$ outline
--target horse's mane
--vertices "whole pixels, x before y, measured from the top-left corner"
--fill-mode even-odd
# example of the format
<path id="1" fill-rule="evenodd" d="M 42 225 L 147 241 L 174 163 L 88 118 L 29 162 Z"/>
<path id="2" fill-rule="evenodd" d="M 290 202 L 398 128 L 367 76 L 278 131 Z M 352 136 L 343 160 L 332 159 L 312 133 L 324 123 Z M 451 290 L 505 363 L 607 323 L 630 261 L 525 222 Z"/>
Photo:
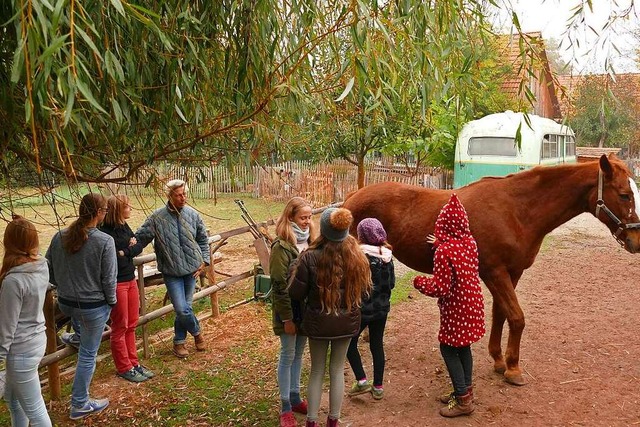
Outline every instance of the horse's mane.
<path id="1" fill-rule="evenodd" d="M 466 188 L 470 188 L 484 185 L 488 183 L 492 183 L 516 180 L 530 180 L 534 176 L 546 175 L 547 176 L 565 176 L 569 171 L 584 168 L 593 167 L 594 169 L 598 167 L 597 161 L 592 162 L 567 164 L 550 166 L 538 165 L 530 169 L 504 176 L 491 176 L 483 177 L 478 180 L 467 185 Z M 612 163 L 619 162 L 623 163 L 617 158 L 613 159 L 609 158 Z"/>

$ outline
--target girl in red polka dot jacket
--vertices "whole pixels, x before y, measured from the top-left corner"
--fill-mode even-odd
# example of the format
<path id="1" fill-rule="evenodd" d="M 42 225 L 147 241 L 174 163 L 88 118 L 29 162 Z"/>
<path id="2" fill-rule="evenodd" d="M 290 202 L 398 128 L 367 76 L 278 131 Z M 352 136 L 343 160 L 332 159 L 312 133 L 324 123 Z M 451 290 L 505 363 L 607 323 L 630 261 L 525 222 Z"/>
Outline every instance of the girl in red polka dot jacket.
<path id="1" fill-rule="evenodd" d="M 441 319 L 439 332 L 440 350 L 450 376 L 454 390 L 450 393 L 439 399 L 448 405 L 440 409 L 440 414 L 445 417 L 453 417 L 470 414 L 474 411 L 473 400 L 472 376 L 473 360 L 470 345 L 482 338 L 485 333 L 484 305 L 478 270 L 478 254 L 476 242 L 470 231 L 468 218 L 465 209 L 454 193 L 448 202 L 441 210 L 435 224 L 435 235 L 428 235 L 427 240 L 435 248 L 433 277 L 419 276 L 414 279 L 413 286 L 427 296 L 438 298 Z"/>

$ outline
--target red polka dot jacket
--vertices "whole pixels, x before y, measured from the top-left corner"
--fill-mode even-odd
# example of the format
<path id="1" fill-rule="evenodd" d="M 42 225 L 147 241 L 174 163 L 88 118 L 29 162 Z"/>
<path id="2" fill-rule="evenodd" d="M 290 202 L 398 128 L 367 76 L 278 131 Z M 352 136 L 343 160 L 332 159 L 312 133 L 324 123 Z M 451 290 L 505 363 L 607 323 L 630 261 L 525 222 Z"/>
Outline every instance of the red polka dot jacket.
<path id="1" fill-rule="evenodd" d="M 468 346 L 482 338 L 485 333 L 484 304 L 478 271 L 478 254 L 476 242 L 470 231 L 468 218 L 465 209 L 454 193 L 448 202 L 441 210 L 435 224 L 435 233 L 436 241 L 433 245 L 435 249 L 433 277 L 418 276 L 413 280 L 414 287 L 427 296 L 438 298 L 441 320 L 438 338 L 441 343 L 456 347 Z"/>

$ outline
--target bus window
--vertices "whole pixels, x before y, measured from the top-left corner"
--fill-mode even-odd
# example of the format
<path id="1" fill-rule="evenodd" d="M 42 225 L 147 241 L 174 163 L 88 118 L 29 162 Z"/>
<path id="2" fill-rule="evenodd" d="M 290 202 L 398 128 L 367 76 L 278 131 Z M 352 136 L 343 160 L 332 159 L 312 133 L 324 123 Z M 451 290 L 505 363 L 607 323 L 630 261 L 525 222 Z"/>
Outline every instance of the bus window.
<path id="1" fill-rule="evenodd" d="M 558 135 L 548 134 L 544 136 L 542 147 L 541 159 L 558 158 Z"/>
<path id="2" fill-rule="evenodd" d="M 517 149 L 514 138 L 502 137 L 473 137 L 469 139 L 468 151 L 469 155 L 507 156 L 514 157 L 517 155 Z"/>
<path id="3" fill-rule="evenodd" d="M 569 135 L 565 135 L 565 155 L 566 157 L 575 156 L 575 140 L 574 136 Z"/>

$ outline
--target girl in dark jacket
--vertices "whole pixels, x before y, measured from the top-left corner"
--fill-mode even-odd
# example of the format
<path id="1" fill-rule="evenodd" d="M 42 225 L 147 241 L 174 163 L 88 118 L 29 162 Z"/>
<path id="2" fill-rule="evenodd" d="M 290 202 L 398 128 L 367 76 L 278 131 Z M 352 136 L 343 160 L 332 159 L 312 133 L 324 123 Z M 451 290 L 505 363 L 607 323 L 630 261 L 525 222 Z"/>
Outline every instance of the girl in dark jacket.
<path id="1" fill-rule="evenodd" d="M 349 228 L 353 220 L 351 213 L 345 209 L 328 208 L 323 212 L 320 222 L 321 234 L 299 258 L 289 289 L 289 294 L 293 300 L 306 302 L 302 323 L 302 328 L 309 338 L 311 366 L 307 396 L 308 400 L 307 427 L 318 427 L 317 418 L 320 405 L 328 349 L 331 345 L 329 366 L 330 374 L 330 405 L 327 426 L 333 427 L 338 425 L 344 391 L 344 366 L 347 350 L 352 337 L 358 333 L 360 326 L 360 306 L 364 295 L 368 294 L 371 288 L 371 273 L 367 259 L 359 247 L 356 239 L 349 235 Z"/>
<path id="2" fill-rule="evenodd" d="M 293 427 L 297 425 L 293 412 L 307 414 L 307 402 L 301 399 L 300 392 L 300 380 L 302 364 L 302 358 L 307 341 L 307 337 L 300 334 L 295 322 L 301 320 L 295 318 L 294 308 L 287 290 L 287 278 L 289 269 L 292 263 L 309 245 L 317 236 L 314 225 L 311 220 L 312 216 L 312 209 L 309 203 L 300 197 L 293 197 L 286 205 L 282 214 L 276 222 L 276 232 L 277 238 L 272 245 L 270 257 L 270 271 L 273 305 L 272 309 L 274 333 L 280 337 L 281 347 L 277 371 L 281 404 L 280 421 L 280 427 Z"/>
<path id="3" fill-rule="evenodd" d="M 113 237 L 115 243 L 118 269 L 117 274 L 117 287 L 116 291 L 117 301 L 111 312 L 111 326 L 112 330 L 110 340 L 111 351 L 118 376 L 132 382 L 142 382 L 154 376 L 153 372 L 139 364 L 137 353 L 135 331 L 139 316 L 139 310 L 140 306 L 138 285 L 134 275 L 135 269 L 132 259 L 141 253 L 142 247 L 137 242 L 133 232 L 126 221 L 130 217 L 131 209 L 128 196 L 124 195 L 113 195 L 107 201 L 108 211 L 100 228 L 101 231 Z"/>
<path id="4" fill-rule="evenodd" d="M 352 387 L 348 394 L 352 396 L 371 392 L 374 399 L 379 400 L 383 398 L 383 381 L 385 358 L 383 340 L 387 317 L 390 307 L 391 292 L 395 285 L 395 275 L 391 247 L 386 241 L 387 235 L 380 221 L 374 218 L 365 218 L 357 225 L 357 233 L 361 248 L 369 260 L 373 284 L 373 288 L 370 297 L 362 303 L 361 320 L 359 333 L 351 341 L 347 355 L 351 367 L 357 380 Z M 360 334 L 367 326 L 369 330 L 369 345 L 373 360 L 374 377 L 373 386 L 367 380 L 358 348 L 358 342 Z"/>

